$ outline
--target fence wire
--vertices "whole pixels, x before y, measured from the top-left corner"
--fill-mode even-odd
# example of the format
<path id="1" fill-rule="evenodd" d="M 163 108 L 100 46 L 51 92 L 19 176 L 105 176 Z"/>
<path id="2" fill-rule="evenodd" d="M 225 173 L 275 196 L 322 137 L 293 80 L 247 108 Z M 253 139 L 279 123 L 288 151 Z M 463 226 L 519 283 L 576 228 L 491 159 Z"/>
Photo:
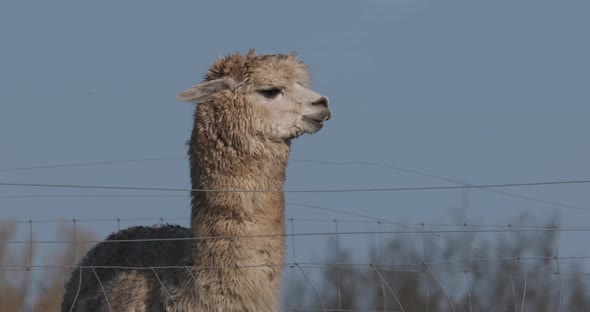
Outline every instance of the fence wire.
<path id="1" fill-rule="evenodd" d="M 20 295 L 27 306 L 26 311 L 58 311 L 40 299 L 49 293 L 56 297 L 64 283 L 47 284 L 56 277 L 67 279 L 72 271 L 78 270 L 81 285 L 82 272 L 95 279 L 110 311 L 116 311 L 109 301 L 108 281 L 101 280 L 100 271 L 148 271 L 157 279 L 162 295 L 167 296 L 176 305 L 162 272 L 182 270 L 187 279 L 196 283 L 198 278 L 193 272 L 223 270 L 232 271 L 264 300 L 243 270 L 263 270 L 271 267 L 283 270 L 283 311 L 340 311 L 345 312 L 368 311 L 486 311 L 492 305 L 506 311 L 590 311 L 589 256 L 562 248 L 564 234 L 589 235 L 590 226 L 545 225 L 505 223 L 400 222 L 369 214 L 289 201 L 287 205 L 336 214 L 343 218 L 287 218 L 287 230 L 283 233 L 259 233 L 247 235 L 145 239 L 103 240 L 83 232 L 99 225 L 116 231 L 131 223 L 161 226 L 171 223 L 189 223 L 189 218 L 180 216 L 121 218 L 95 218 L 0 220 L 0 311 L 6 310 L 6 294 Z M 274 263 L 255 263 L 209 266 L 179 265 L 160 266 L 108 265 L 79 265 L 79 258 L 94 244 L 166 242 L 204 240 L 253 240 L 281 236 L 287 242 L 288 252 L 284 262 Z M 561 185 L 589 184 L 590 180 L 555 180 L 534 182 L 471 184 L 450 178 L 392 165 L 369 162 L 338 162 L 301 159 L 291 159 L 298 162 L 338 166 L 363 165 L 395 170 L 435 179 L 452 185 L 426 185 L 406 187 L 264 190 L 211 190 L 129 186 L 21 183 L 0 181 L 0 187 L 133 191 L 137 194 L 15 194 L 1 195 L 0 200 L 17 200 L 23 198 L 176 198 L 189 199 L 189 192 L 261 192 L 316 193 L 391 192 L 476 189 L 561 208 L 590 211 L 586 208 L 508 192 L 506 188 Z M 4 168 L 0 172 L 66 168 L 185 159 L 185 157 L 163 157 L 10 168 Z M 72 230 L 69 237 L 54 239 L 35 235 L 41 225 L 56 228 L 65 224 Z M 49 248 L 60 251 L 70 250 L 56 260 L 47 256 Z M 320 227 L 320 231 L 308 231 L 314 226 Z M 264 304 L 268 310 L 272 311 L 270 304 Z M 36 251 L 45 247 L 43 254 Z"/>
<path id="2" fill-rule="evenodd" d="M 191 272 L 205 270 L 235 270 L 237 275 L 245 277 L 243 270 L 252 270 L 276 267 L 291 274 L 284 274 L 284 288 L 297 294 L 289 304 L 285 303 L 285 311 L 475 311 L 480 301 L 491 300 L 482 296 L 482 278 L 501 277 L 505 287 L 517 303 L 515 311 L 531 311 L 527 306 L 536 304 L 540 285 L 546 284 L 547 297 L 553 298 L 551 308 L 556 311 L 566 311 L 576 290 L 571 287 L 573 279 L 584 285 L 590 273 L 584 270 L 590 255 L 565 253 L 559 247 L 558 233 L 575 232 L 585 234 L 590 232 L 590 227 L 555 226 L 522 224 L 485 224 L 473 225 L 445 223 L 412 223 L 320 218 L 287 218 L 288 231 L 283 234 L 265 234 L 238 236 L 221 236 L 186 238 L 111 240 L 87 239 L 79 233 L 94 222 L 110 224 L 113 229 L 118 228 L 121 222 L 143 222 L 159 226 L 174 221 L 189 221 L 184 217 L 122 218 L 30 220 L 2 221 L 1 226 L 15 226 L 28 230 L 27 239 L 5 238 L 0 240 L 0 280 L 7 274 L 24 274 L 28 282 L 25 286 L 30 310 L 36 311 L 42 308 L 32 299 L 43 291 L 37 276 L 51 272 L 71 272 L 75 270 L 90 272 L 97 281 L 110 309 L 117 310 L 108 303 L 108 293 L 97 273 L 101 270 L 127 270 L 152 272 L 158 278 L 163 294 L 169 294 L 168 286 L 159 273 L 168 270 L 184 270 L 192 281 L 196 278 Z M 264 263 L 226 266 L 207 266 L 173 265 L 168 266 L 78 265 L 77 261 L 85 249 L 81 246 L 99 243 L 137 243 L 165 241 L 183 241 L 201 239 L 256 239 L 265 237 L 288 237 L 290 261 L 278 263 Z M 540 235 L 544 249 L 535 251 L 517 250 L 487 250 L 469 237 L 476 234 L 511 237 L 516 241 L 519 235 Z M 74 261 L 52 264 L 33 254 L 33 249 L 45 244 L 56 248 L 64 244 L 73 244 Z M 40 224 L 56 225 L 69 223 L 74 235 L 67 239 L 48 240 L 35 237 L 36 226 Z M 309 237 L 323 240 L 334 248 L 333 257 L 309 262 L 309 248 L 301 240 Z M 351 244 L 347 244 L 347 236 L 359 236 L 375 248 L 373 257 L 363 260 L 363 255 L 349 257 Z M 413 261 L 390 260 L 394 256 L 390 245 L 406 236 L 408 244 L 414 246 L 410 255 Z M 377 293 L 378 303 L 359 299 L 366 295 L 360 289 L 351 294 L 351 283 L 364 283 Z M 28 260 L 23 263 L 11 263 L 2 257 L 2 250 L 15 254 L 28 249 Z M 400 284 L 399 277 L 406 283 L 410 280 L 418 281 L 414 290 L 421 300 L 419 304 L 408 299 L 407 290 Z M 334 231 L 312 232 L 300 232 L 312 223 L 324 228 L 330 223 L 334 226 Z M 434 250 L 448 246 L 466 251 L 444 256 Z M 377 230 L 349 231 L 347 226 L 373 227 Z M 568 265 L 567 261 L 579 261 L 583 266 L 577 267 Z M 480 250 L 484 256 L 473 254 L 468 250 Z M 389 229 L 392 227 L 413 227 L 407 230 Z M 398 247 L 404 257 L 409 255 L 403 248 Z M 391 237 L 399 239 L 394 242 Z"/>

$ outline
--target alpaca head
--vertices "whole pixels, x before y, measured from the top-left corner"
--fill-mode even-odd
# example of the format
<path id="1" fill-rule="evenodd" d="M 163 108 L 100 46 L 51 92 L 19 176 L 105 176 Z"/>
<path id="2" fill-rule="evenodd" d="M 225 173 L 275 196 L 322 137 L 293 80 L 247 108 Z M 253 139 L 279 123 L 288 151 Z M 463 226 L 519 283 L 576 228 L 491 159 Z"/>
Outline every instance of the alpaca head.
<path id="1" fill-rule="evenodd" d="M 304 64 L 296 59 L 296 55 L 255 55 L 251 50 L 247 55 L 233 54 L 217 60 L 210 68 L 203 82 L 178 94 L 177 100 L 198 103 L 196 122 L 211 124 L 203 125 L 213 136 L 233 145 L 242 145 L 243 138 L 282 142 L 286 142 L 305 133 L 315 133 L 321 129 L 325 121 L 329 119 L 331 114 L 328 105 L 328 99 L 309 89 L 309 74 Z"/>

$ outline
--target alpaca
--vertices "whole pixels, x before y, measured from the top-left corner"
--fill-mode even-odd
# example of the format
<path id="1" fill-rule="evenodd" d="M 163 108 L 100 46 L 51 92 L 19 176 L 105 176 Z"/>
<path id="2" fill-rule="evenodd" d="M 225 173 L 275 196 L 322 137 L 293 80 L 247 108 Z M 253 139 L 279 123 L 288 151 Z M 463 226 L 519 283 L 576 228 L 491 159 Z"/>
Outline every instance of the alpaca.
<path id="1" fill-rule="evenodd" d="M 210 68 L 203 82 L 178 94 L 177 100 L 197 103 L 193 129 L 189 145 L 191 184 L 191 228 L 169 225 L 132 227 L 112 234 L 88 252 L 68 281 L 62 304 L 62 312 L 77 311 L 278 311 L 280 277 L 285 255 L 284 185 L 291 140 L 305 133 L 311 134 L 319 131 L 331 115 L 327 99 L 308 88 L 309 74 L 305 65 L 292 54 L 255 55 L 252 49 L 247 55 L 235 54 L 218 59 Z M 157 240 L 138 242 L 112 242 L 118 240 L 157 239 L 180 238 L 180 240 Z M 268 190 L 272 192 L 225 192 L 221 190 Z M 131 268 L 100 268 L 106 266 L 135 267 Z M 270 234 L 256 237 L 236 237 Z"/>

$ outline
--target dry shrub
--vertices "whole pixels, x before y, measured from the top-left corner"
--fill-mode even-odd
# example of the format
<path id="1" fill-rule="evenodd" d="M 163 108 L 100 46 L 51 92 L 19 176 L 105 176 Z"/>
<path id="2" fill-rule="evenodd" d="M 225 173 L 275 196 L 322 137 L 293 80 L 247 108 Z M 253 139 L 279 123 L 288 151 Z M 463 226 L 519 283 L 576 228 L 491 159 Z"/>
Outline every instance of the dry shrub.
<path id="1" fill-rule="evenodd" d="M 13 268 L 0 269 L 0 312 L 30 311 L 34 305 L 34 311 L 50 312 L 60 311 L 61 301 L 63 294 L 64 282 L 72 270 L 71 266 L 75 264 L 86 252 L 93 245 L 83 241 L 96 240 L 96 236 L 91 231 L 83 229 L 76 229 L 66 226 L 60 226 L 57 235 L 59 240 L 64 240 L 72 242 L 55 249 L 51 255 L 44 257 L 48 261 L 42 261 L 44 265 L 54 265 L 58 267 L 62 266 L 65 268 L 48 268 L 41 271 L 40 283 L 34 285 L 35 298 L 29 298 L 31 280 L 27 269 Z M 18 247 L 0 243 L 0 264 L 14 264 L 29 265 L 35 253 L 36 244 Z M 5 223 L 0 226 L 0 241 L 14 241 L 17 234 L 15 224 Z"/>
<path id="2" fill-rule="evenodd" d="M 576 274 L 578 267 L 561 263 L 560 270 L 569 274 L 558 275 L 554 256 L 555 247 L 554 232 L 550 231 L 514 233 L 509 235 L 485 236 L 477 240 L 467 233 L 458 240 L 431 236 L 426 244 L 429 261 L 438 262 L 427 267 L 421 264 L 423 260 L 423 239 L 410 239 L 406 236 L 399 235 L 384 241 L 381 247 L 373 245 L 367 255 L 359 255 L 357 250 L 344 250 L 337 256 L 325 258 L 319 262 L 329 264 L 322 268 L 306 267 L 310 282 L 298 273 L 294 281 L 287 279 L 284 295 L 286 311 L 323 311 L 318 292 L 327 311 L 401 311 L 400 307 L 388 286 L 392 289 L 406 312 L 438 311 L 452 311 L 448 298 L 429 272 L 430 268 L 451 298 L 456 311 L 521 311 L 523 296 L 526 293 L 523 311 L 534 312 L 567 311 L 590 311 L 590 290 L 583 274 Z M 509 258 L 504 260 L 466 262 L 452 260 L 467 259 L 485 259 L 490 258 Z M 518 261 L 517 257 L 548 257 L 544 259 Z M 345 264 L 360 263 L 373 263 L 381 278 L 370 265 L 356 266 Z M 384 264 L 416 264 L 395 266 L 379 265 L 381 258 Z M 522 264 L 527 272 L 526 292 Z M 475 250 L 468 246 L 479 246 Z"/>

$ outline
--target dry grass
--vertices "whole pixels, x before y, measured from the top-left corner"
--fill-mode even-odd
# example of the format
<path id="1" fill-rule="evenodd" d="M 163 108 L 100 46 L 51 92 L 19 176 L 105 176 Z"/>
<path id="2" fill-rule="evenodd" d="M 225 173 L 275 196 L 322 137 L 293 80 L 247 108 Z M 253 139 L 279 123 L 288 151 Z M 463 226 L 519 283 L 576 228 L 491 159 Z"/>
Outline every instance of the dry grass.
<path id="1" fill-rule="evenodd" d="M 64 282 L 71 272 L 71 269 L 48 269 L 41 272 L 40 282 L 36 283 L 34 298 L 30 298 L 31 288 L 31 279 L 28 271 L 22 270 L 15 271 L 5 270 L 0 270 L 0 312 L 39 311 L 45 312 L 60 311 L 61 299 L 63 294 Z M 71 265 L 79 260 L 92 245 L 84 243 L 77 242 L 93 240 L 97 238 L 91 231 L 78 229 L 75 233 L 71 227 L 61 226 L 57 234 L 60 240 L 68 240 L 73 242 L 56 250 L 49 256 L 44 256 L 43 264 Z M 0 264 L 11 264 L 30 265 L 35 251 L 35 245 L 17 249 L 9 244 L 0 244 Z M 18 229 L 12 224 L 3 224 L 0 228 L 0 241 L 7 241 L 14 240 Z"/>

